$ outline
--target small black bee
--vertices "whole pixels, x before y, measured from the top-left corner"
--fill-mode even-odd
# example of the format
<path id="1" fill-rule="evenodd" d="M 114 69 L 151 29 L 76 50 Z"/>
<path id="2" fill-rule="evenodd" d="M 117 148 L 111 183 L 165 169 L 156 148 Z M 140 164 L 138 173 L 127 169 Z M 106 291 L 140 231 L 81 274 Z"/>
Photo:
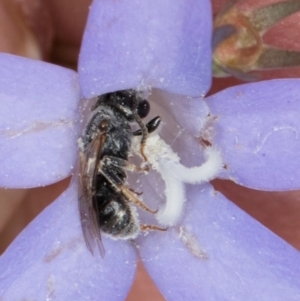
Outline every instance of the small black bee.
<path id="1" fill-rule="evenodd" d="M 141 135 L 141 155 L 147 160 L 143 153 L 143 147 L 148 134 L 156 130 L 160 123 L 160 116 L 155 117 L 145 125 L 141 119 L 146 117 L 150 110 L 149 102 L 139 96 L 135 90 L 123 90 L 98 96 L 96 104 L 92 108 L 92 113 L 82 136 L 79 141 L 80 147 L 80 189 L 79 208 L 83 233 L 87 247 L 93 254 L 96 243 L 102 256 L 104 251 L 102 246 L 100 230 L 115 239 L 133 239 L 139 234 L 140 230 L 152 229 L 165 230 L 156 226 L 148 225 L 140 225 L 137 216 L 137 212 L 134 204 L 153 214 L 157 211 L 152 210 L 139 200 L 136 193 L 126 185 L 126 170 L 142 172 L 148 168 L 141 168 L 128 162 L 133 136 Z M 130 125 L 133 121 L 139 125 L 139 130 L 132 132 Z"/>

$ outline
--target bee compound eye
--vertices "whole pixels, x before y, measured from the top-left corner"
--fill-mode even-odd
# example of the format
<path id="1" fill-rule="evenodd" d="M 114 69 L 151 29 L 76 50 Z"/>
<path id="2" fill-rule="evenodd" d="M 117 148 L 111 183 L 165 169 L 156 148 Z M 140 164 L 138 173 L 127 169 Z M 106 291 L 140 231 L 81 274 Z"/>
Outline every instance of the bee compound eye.
<path id="1" fill-rule="evenodd" d="M 149 113 L 150 109 L 150 105 L 148 101 L 146 100 L 141 100 L 143 101 L 139 102 L 137 109 L 137 114 L 138 112 L 139 117 L 143 118 L 147 116 Z"/>
<path id="2" fill-rule="evenodd" d="M 101 121 L 99 125 L 99 129 L 102 131 L 105 131 L 107 129 L 108 125 L 108 121 L 106 120 L 102 120 L 104 121 Z"/>

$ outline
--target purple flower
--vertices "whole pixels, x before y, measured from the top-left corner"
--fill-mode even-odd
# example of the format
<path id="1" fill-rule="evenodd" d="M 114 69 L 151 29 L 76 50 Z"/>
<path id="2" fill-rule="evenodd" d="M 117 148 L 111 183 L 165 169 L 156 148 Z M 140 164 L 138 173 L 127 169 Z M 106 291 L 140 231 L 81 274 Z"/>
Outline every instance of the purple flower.
<path id="1" fill-rule="evenodd" d="M 299 189 L 300 168 L 299 157 L 300 149 L 299 130 L 300 92 L 298 79 L 265 81 L 233 87 L 203 100 L 211 84 L 211 14 L 209 1 L 157 1 L 107 1 L 94 1 L 90 14 L 83 42 L 79 66 L 79 83 L 83 97 L 89 98 L 111 91 L 131 88 L 152 89 L 152 114 L 161 114 L 163 122 L 160 135 L 179 155 L 183 163 L 188 166 L 198 165 L 204 160 L 199 141 L 201 135 L 210 139 L 214 146 L 220 149 L 226 167 L 219 176 L 254 189 L 273 190 Z M 132 283 L 138 256 L 167 300 L 300 300 L 300 255 L 295 249 L 240 209 L 219 192 L 214 191 L 209 183 L 185 186 L 187 201 L 179 224 L 165 232 L 154 232 L 140 236 L 135 242 L 116 241 L 103 237 L 106 253 L 105 259 L 91 256 L 83 241 L 77 206 L 77 184 L 73 181 L 69 188 L 52 204 L 43 211 L 15 240 L 0 259 L 0 300 L 125 300 Z M 77 153 L 77 139 L 81 131 L 79 89 L 76 73 L 53 65 L 2 54 L 0 83 L 1 91 L 0 114 L 1 186 L 11 188 L 41 186 L 56 182 L 70 175 L 75 164 Z M 134 188 L 143 190 L 143 200 L 152 207 L 161 205 L 164 200 L 163 181 L 152 173 L 139 176 L 141 185 Z M 141 219 L 151 222 L 148 214 L 141 214 Z M 204 126 L 209 112 L 211 121 Z"/>

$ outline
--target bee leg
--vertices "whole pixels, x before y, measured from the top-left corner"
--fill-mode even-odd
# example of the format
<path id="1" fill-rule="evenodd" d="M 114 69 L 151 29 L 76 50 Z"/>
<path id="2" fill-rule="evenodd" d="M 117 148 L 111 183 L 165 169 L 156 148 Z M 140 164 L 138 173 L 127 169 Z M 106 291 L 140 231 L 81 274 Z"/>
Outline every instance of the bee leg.
<path id="1" fill-rule="evenodd" d="M 142 135 L 140 152 L 145 162 L 147 162 L 148 161 L 146 156 L 144 153 L 145 144 L 149 133 L 150 133 L 157 129 L 160 123 L 161 119 L 159 116 L 157 116 L 151 120 L 145 125 L 140 118 L 136 118 L 137 123 L 139 124 L 141 128 L 133 133 L 134 136 Z"/>
<path id="2" fill-rule="evenodd" d="M 140 130 L 137 131 L 132 134 L 136 136 L 141 135 L 142 135 L 141 143 L 141 147 L 140 151 L 142 156 L 145 162 L 146 161 L 147 163 L 147 158 L 144 152 L 145 143 L 149 133 L 153 132 L 159 125 L 161 120 L 159 116 L 158 116 L 154 118 L 145 125 L 140 117 L 136 114 L 134 114 L 135 121 L 137 122 L 140 127 Z"/>
<path id="3" fill-rule="evenodd" d="M 123 185 L 121 188 L 122 195 L 123 194 L 126 198 L 127 200 L 135 204 L 144 210 L 153 214 L 157 213 L 158 210 L 153 210 L 151 209 L 135 196 L 127 187 Z"/>
<path id="4" fill-rule="evenodd" d="M 146 165 L 142 167 L 132 164 L 127 161 L 126 162 L 126 163 L 124 167 L 129 171 L 134 172 L 145 172 L 145 173 L 149 172 L 150 168 L 149 165 Z"/>
<path id="5" fill-rule="evenodd" d="M 141 231 L 154 230 L 162 231 L 166 231 L 169 229 L 167 228 L 162 228 L 158 226 L 153 225 L 149 225 L 144 224 L 140 225 L 140 227 Z"/>
<path id="6" fill-rule="evenodd" d="M 160 124 L 161 120 L 160 116 L 156 116 L 156 117 L 149 121 L 146 125 L 146 127 L 148 131 L 148 133 L 152 133 L 153 132 L 157 129 Z M 135 136 L 143 135 L 142 134 L 142 130 L 140 129 L 133 132 L 134 137 Z"/>
<path id="7" fill-rule="evenodd" d="M 116 167 L 120 167 L 125 168 L 130 171 L 133 172 L 148 172 L 150 168 L 149 167 L 148 165 L 144 166 L 145 167 L 140 167 L 128 162 L 128 161 L 121 158 L 112 156 L 107 156 L 107 155 L 103 157 L 101 161 L 102 166 L 102 168 L 104 164 L 106 166 L 110 166 L 112 165 Z"/>
<path id="8" fill-rule="evenodd" d="M 135 194 L 139 196 L 143 194 L 143 192 L 138 192 L 129 187 L 128 188 L 129 190 Z"/>
<path id="9" fill-rule="evenodd" d="M 104 158 L 99 162 L 98 169 L 98 173 L 102 174 L 107 180 L 111 185 L 111 186 L 115 191 L 124 195 L 127 200 L 128 201 L 133 203 L 137 205 L 142 208 L 142 209 L 151 213 L 154 214 L 158 211 L 157 210 L 153 210 L 146 206 L 142 201 L 138 199 L 131 190 L 122 183 L 124 183 L 124 179 L 126 176 L 125 171 L 123 175 L 120 175 L 120 169 L 118 169 L 118 174 L 114 169 L 115 166 L 111 163 L 111 159 L 115 159 L 115 157 L 112 157 L 106 156 L 106 161 Z M 121 163 L 120 162 L 125 164 L 126 162 L 127 161 L 120 159 L 122 160 L 118 162 Z"/>

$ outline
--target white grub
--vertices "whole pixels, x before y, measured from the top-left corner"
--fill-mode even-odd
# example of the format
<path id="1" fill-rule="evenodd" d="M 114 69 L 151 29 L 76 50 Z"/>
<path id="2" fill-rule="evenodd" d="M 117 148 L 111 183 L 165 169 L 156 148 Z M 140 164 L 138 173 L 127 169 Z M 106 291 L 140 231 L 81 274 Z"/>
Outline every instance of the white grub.
<path id="1" fill-rule="evenodd" d="M 206 147 L 204 153 L 206 161 L 200 166 L 188 168 L 180 163 L 180 158 L 164 140 L 156 133 L 147 138 L 144 148 L 144 153 L 153 170 L 155 170 L 161 174 L 161 176 L 165 183 L 165 195 L 166 199 L 165 204 L 158 212 L 156 215 L 157 220 L 161 225 L 168 226 L 172 226 L 176 225 L 180 218 L 182 213 L 184 204 L 186 200 L 184 183 L 194 184 L 198 184 L 209 181 L 216 177 L 223 165 L 221 155 L 219 151 L 212 147 Z M 140 154 L 140 146 L 139 141 L 137 138 L 134 144 L 133 142 L 135 152 Z"/>

